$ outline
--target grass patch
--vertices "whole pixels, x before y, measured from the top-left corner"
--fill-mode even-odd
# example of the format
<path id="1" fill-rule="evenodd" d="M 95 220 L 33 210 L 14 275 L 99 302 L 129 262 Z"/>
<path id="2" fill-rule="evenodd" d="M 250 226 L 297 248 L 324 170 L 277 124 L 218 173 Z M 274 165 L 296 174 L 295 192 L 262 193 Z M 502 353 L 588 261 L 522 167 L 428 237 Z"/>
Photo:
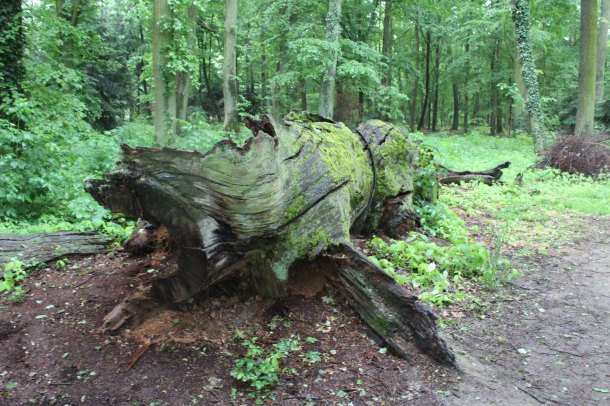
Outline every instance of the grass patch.
<path id="1" fill-rule="evenodd" d="M 437 151 L 437 159 L 441 164 L 456 170 L 486 170 L 504 161 L 511 161 L 511 167 L 504 171 L 503 179 L 506 184 L 492 186 L 476 183 L 445 187 L 441 190 L 440 199 L 471 225 L 471 231 L 484 239 L 490 239 L 501 230 L 509 249 L 523 255 L 536 254 L 546 254 L 550 249 L 572 240 L 588 217 L 598 215 L 610 215 L 610 177 L 603 177 L 598 179 L 577 175 L 562 173 L 554 169 L 538 169 L 534 167 L 537 158 L 533 152 L 531 137 L 519 136 L 512 138 L 493 137 L 472 133 L 465 135 L 454 135 L 440 134 L 424 136 L 420 134 L 415 136 Z M 523 186 L 517 186 L 513 180 L 519 173 L 523 174 Z"/>

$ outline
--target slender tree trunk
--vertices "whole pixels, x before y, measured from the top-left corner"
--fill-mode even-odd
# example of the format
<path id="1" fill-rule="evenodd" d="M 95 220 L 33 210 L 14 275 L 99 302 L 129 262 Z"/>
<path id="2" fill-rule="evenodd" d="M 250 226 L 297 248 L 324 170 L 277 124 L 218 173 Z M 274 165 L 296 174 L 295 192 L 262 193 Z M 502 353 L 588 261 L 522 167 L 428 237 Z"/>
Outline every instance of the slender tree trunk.
<path id="1" fill-rule="evenodd" d="M 419 91 L 420 62 L 420 47 L 419 28 L 417 20 L 415 26 L 415 71 L 413 89 L 412 94 L 412 98 L 410 108 L 409 122 L 411 131 L 415 131 L 416 110 L 417 102 L 417 98 Z"/>
<path id="2" fill-rule="evenodd" d="M 363 91 L 359 91 L 359 98 L 358 105 L 359 109 L 358 114 L 358 123 L 362 123 L 364 119 L 364 93 Z"/>
<path id="3" fill-rule="evenodd" d="M 578 99 L 576 119 L 575 134 L 580 135 L 588 134 L 592 132 L 594 128 L 595 94 L 595 86 L 597 55 L 598 10 L 597 0 L 581 0 L 580 41 L 580 50 L 578 92 Z"/>
<path id="4" fill-rule="evenodd" d="M 536 152 L 540 153 L 544 149 L 545 133 L 538 81 L 533 57 L 531 40 L 529 32 L 530 28 L 529 15 L 529 7 L 526 0 L 513 0 L 513 16 L 515 23 L 516 43 L 518 54 L 518 62 L 521 67 L 521 74 L 526 91 L 525 107 L 529 119 L 529 123 L 534 137 L 534 147 Z M 516 77 L 518 83 L 519 76 Z"/>
<path id="5" fill-rule="evenodd" d="M 391 66 L 392 60 L 392 43 L 393 37 L 392 14 L 392 0 L 385 0 L 384 17 L 383 27 L 382 48 L 382 53 L 388 65 L 384 75 L 382 79 L 382 85 L 386 86 L 390 86 L 392 81 L 392 70 Z"/>
<path id="6" fill-rule="evenodd" d="M 501 96 L 498 91 L 496 101 L 496 134 L 502 134 L 503 132 L 503 111 L 502 104 L 503 100 Z"/>
<path id="7" fill-rule="evenodd" d="M 440 68 L 440 58 L 441 50 L 440 41 L 437 41 L 435 48 L 435 79 L 434 96 L 434 100 L 432 114 L 432 123 L 431 128 L 433 132 L 437 130 L 438 117 L 439 97 Z"/>
<path id="8" fill-rule="evenodd" d="M 451 130 L 457 131 L 459 126 L 459 92 L 457 84 L 455 82 L 452 84 L 453 98 L 453 117 Z"/>
<path id="9" fill-rule="evenodd" d="M 491 60 L 490 69 L 492 77 L 490 83 L 490 116 L 489 121 L 490 131 L 490 135 L 496 135 L 497 131 L 497 108 L 498 102 L 497 75 L 498 56 L 499 50 L 499 39 L 496 39 L 494 48 L 491 56 Z"/>
<path id="10" fill-rule="evenodd" d="M 340 23 L 342 0 L 329 0 L 328 5 L 328 12 L 326 20 L 326 40 L 334 46 L 330 54 L 330 63 L 327 71 L 322 80 L 320 92 L 320 97 L 319 114 L 323 117 L 333 119 L 334 107 L 335 79 L 338 54 L 338 41 L 340 33 Z"/>
<path id="11" fill-rule="evenodd" d="M 172 37 L 170 33 L 163 29 L 163 21 L 171 18 L 171 12 L 167 0 L 154 0 L 153 5 L 153 24 L 152 43 L 154 95 L 155 104 L 154 111 L 155 137 L 157 145 L 172 145 L 175 139 L 176 127 L 176 110 L 175 87 L 167 81 L 167 59 L 165 51 L 172 41 Z"/>
<path id="12" fill-rule="evenodd" d="M 237 110 L 237 84 L 236 59 L 237 23 L 238 7 L 237 0 L 225 0 L 224 45 L 223 82 L 224 112 L 224 120 L 223 129 L 226 131 L 239 131 L 239 124 Z"/>
<path id="13" fill-rule="evenodd" d="M 463 119 L 463 131 L 468 133 L 469 127 L 469 119 L 468 115 L 469 111 L 469 90 L 470 70 L 469 51 L 470 47 L 468 42 L 465 45 L 465 51 L 467 58 L 465 73 L 464 94 Z"/>
<path id="14" fill-rule="evenodd" d="M 474 99 L 473 112 L 472 116 L 476 119 L 477 118 L 480 116 L 480 93 L 478 92 L 474 94 L 473 99 Z"/>
<path id="15" fill-rule="evenodd" d="M 188 105 L 191 89 L 191 85 L 192 81 L 191 76 L 193 73 L 187 70 L 176 73 L 176 116 L 178 120 L 177 127 L 177 135 L 180 135 L 180 122 L 187 121 Z M 188 10 L 188 22 L 191 26 L 191 32 L 188 41 L 188 45 L 194 55 L 196 52 L 196 25 L 198 8 L 192 5 Z"/>
<path id="16" fill-rule="evenodd" d="M 609 0 L 601 0 L 601 15 L 597 40 L 597 62 L 596 85 L 596 102 L 601 103 L 604 97 L 604 88 L 605 70 L 607 50 L 608 35 L 608 31 L 610 19 L 610 4 Z"/>
<path id="17" fill-rule="evenodd" d="M 307 92 L 307 88 L 305 79 L 301 79 L 299 82 L 299 90 L 300 96 L 301 110 L 303 111 L 307 111 L 308 109 Z"/>
<path id="18" fill-rule="evenodd" d="M 136 69 L 138 73 L 138 80 L 142 87 L 142 91 L 144 95 L 148 95 L 148 84 L 146 79 L 143 74 L 145 63 L 143 59 L 138 62 Z M 140 114 L 144 113 L 149 115 L 151 111 L 149 102 L 143 102 L 141 103 L 138 99 L 138 113 Z M 145 42 L 143 26 L 141 21 L 138 16 L 139 24 L 139 32 L 140 46 L 144 46 Z M 138 96 L 140 95 L 139 88 L 138 84 Z"/>
<path id="19" fill-rule="evenodd" d="M 430 65 L 431 43 L 431 35 L 429 29 L 426 35 L 426 50 L 425 73 L 425 85 L 424 100 L 420 117 L 417 129 L 421 131 L 424 127 L 427 112 L 429 112 L 428 106 L 429 102 L 430 94 Z"/>

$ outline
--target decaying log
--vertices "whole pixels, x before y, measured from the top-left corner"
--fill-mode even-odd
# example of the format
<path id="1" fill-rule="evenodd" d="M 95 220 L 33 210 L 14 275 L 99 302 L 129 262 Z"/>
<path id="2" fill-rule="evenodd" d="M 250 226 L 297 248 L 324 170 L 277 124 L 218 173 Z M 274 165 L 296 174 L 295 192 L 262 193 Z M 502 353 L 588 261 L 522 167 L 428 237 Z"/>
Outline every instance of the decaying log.
<path id="1" fill-rule="evenodd" d="M 441 166 L 440 167 L 443 171 L 438 182 L 441 184 L 458 184 L 464 182 L 480 181 L 481 182 L 488 185 L 499 182 L 502 175 L 502 169 L 508 168 L 511 164 L 509 161 L 502 163 L 491 169 L 484 171 L 457 171 Z"/>
<path id="2" fill-rule="evenodd" d="M 399 338 L 414 337 L 419 347 L 441 361 L 450 362 L 454 357 L 439 336 L 430 311 L 418 302 L 415 295 L 394 282 L 385 272 L 351 249 L 350 233 L 370 232 L 381 227 L 391 233 L 403 227 L 397 219 L 413 220 L 409 215 L 413 190 L 413 164 L 419 148 L 403 132 L 389 124 L 376 120 L 361 125 L 355 133 L 341 123 L 336 123 L 311 114 L 290 114 L 279 124 L 267 119 L 247 122 L 254 135 L 240 148 L 230 141 L 221 141 L 208 153 L 162 148 L 133 148 L 123 145 L 117 170 L 98 180 L 87 180 L 85 187 L 103 206 L 132 218 L 141 218 L 152 224 L 166 227 L 179 251 L 178 271 L 171 277 L 155 281 L 144 297 L 128 298 L 105 318 L 105 328 L 116 329 L 136 312 L 139 299 L 148 307 L 150 300 L 174 303 L 182 301 L 230 276 L 240 275 L 250 279 L 254 289 L 264 296 L 273 297 L 283 295 L 290 266 L 299 259 L 314 258 L 323 253 L 343 253 L 346 259 L 338 265 L 338 277 L 334 279 L 356 310 L 389 345 L 400 353 Z M 387 315 L 387 323 L 380 322 Z"/>
<path id="3" fill-rule="evenodd" d="M 102 236 L 94 232 L 53 232 L 55 233 L 32 234 L 22 235 L 16 234 L 0 235 L 0 271 L 5 264 L 15 259 L 27 264 L 34 262 L 41 263 L 45 263 L 72 255 L 83 255 L 100 254 L 108 252 L 106 248 L 111 241 L 108 237 Z"/>

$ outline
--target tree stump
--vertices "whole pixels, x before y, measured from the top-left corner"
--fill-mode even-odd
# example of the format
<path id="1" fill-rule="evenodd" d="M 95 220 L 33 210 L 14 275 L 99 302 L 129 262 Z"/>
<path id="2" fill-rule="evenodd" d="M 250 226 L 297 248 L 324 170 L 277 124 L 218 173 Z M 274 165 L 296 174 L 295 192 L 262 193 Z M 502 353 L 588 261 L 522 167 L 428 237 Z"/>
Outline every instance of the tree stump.
<path id="1" fill-rule="evenodd" d="M 222 141 L 207 153 L 164 148 L 132 148 L 123 144 L 117 169 L 100 180 L 87 180 L 85 189 L 104 206 L 132 218 L 141 218 L 152 224 L 166 226 L 179 251 L 178 271 L 171 277 L 154 282 L 150 289 L 125 300 L 106 317 L 106 328 L 115 329 L 137 312 L 140 302 L 149 307 L 151 301 L 177 303 L 234 275 L 250 279 L 253 289 L 268 298 L 284 294 L 290 266 L 297 260 L 329 255 L 336 271 L 330 278 L 362 317 L 389 346 L 405 356 L 400 339 L 414 339 L 420 348 L 442 362 L 451 363 L 454 357 L 436 331 L 434 314 L 413 295 L 351 246 L 350 233 L 371 232 L 389 220 L 409 214 L 413 189 L 413 164 L 419 148 L 403 132 L 380 120 L 368 122 L 354 132 L 342 124 L 304 113 L 293 113 L 285 118 L 283 123 L 274 123 L 269 118 L 245 123 L 254 133 L 240 149 L 231 141 Z M 394 221 L 388 232 L 401 226 Z"/>

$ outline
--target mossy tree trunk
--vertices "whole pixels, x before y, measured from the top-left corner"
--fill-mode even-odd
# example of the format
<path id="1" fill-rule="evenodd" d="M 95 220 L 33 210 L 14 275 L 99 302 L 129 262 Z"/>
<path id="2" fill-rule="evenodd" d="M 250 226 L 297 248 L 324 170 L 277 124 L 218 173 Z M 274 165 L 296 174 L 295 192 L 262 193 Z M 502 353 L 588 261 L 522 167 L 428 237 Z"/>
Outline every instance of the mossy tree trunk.
<path id="1" fill-rule="evenodd" d="M 530 30 L 530 19 L 529 6 L 526 0 L 513 0 L 513 17 L 515 24 L 516 43 L 517 51 L 516 66 L 520 66 L 520 71 L 521 75 L 516 75 L 518 85 L 522 82 L 525 87 L 525 105 L 534 139 L 534 145 L 536 152 L 540 153 L 544 149 L 545 135 L 539 88 L 535 65 L 533 57 L 532 46 L 529 30 Z"/>
<path id="2" fill-rule="evenodd" d="M 329 252 L 336 266 L 328 276 L 346 296 L 375 332 L 399 353 L 405 350 L 401 340 L 415 336 L 419 347 L 443 362 L 451 362 L 453 356 L 436 333 L 433 314 L 406 288 L 401 286 L 351 246 L 350 233 L 369 232 L 382 228 L 389 236 L 405 230 L 401 219 L 408 220 L 413 190 L 413 165 L 418 149 L 399 129 L 380 121 L 370 121 L 360 126 L 356 134 L 345 126 L 317 116 L 294 114 L 286 117 L 283 124 L 272 123 L 267 117 L 262 122 L 246 121 L 254 134 L 241 149 L 229 141 L 222 141 L 206 154 L 179 150 L 123 147 L 118 169 L 103 179 L 87 181 L 86 189 L 105 207 L 167 228 L 179 251 L 179 271 L 171 277 L 156 281 L 146 294 L 128 298 L 106 317 L 107 327 L 116 328 L 140 308 L 142 301 L 179 302 L 230 277 L 246 278 L 260 295 L 276 297 L 284 293 L 289 274 L 300 270 L 292 266 L 298 260 L 315 258 Z"/>
<path id="3" fill-rule="evenodd" d="M 578 96 L 575 131 L 575 135 L 583 135 L 590 134 L 594 128 L 595 96 L 596 69 L 597 59 L 598 6 L 597 0 L 581 0 L 580 39 L 580 51 L 578 85 Z"/>

